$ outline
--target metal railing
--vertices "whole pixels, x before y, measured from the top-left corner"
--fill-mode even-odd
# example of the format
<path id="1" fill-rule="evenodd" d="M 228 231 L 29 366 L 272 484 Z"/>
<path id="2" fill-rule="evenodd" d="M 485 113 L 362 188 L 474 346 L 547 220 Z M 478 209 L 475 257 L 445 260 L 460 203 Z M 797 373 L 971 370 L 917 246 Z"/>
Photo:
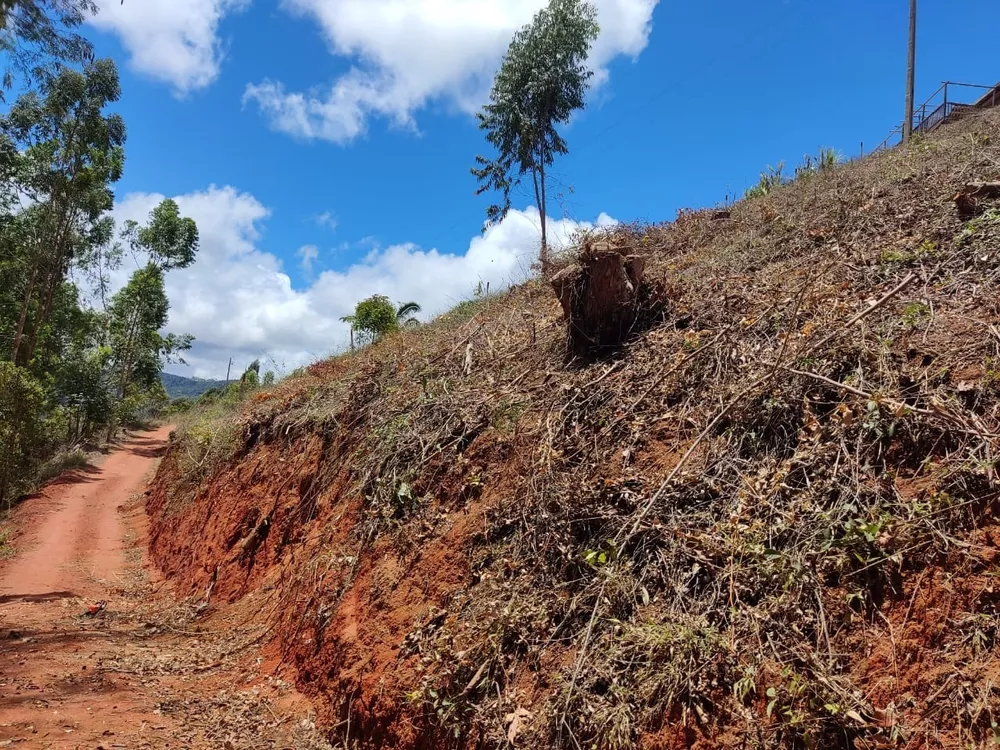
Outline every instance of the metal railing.
<path id="1" fill-rule="evenodd" d="M 1000 102 L 1000 85 L 991 86 L 945 81 L 931 97 L 914 110 L 913 133 L 928 134 L 943 124 L 956 118 L 966 111 L 979 107 L 983 108 L 997 106 Z M 880 151 L 892 147 L 902 140 L 904 127 L 901 122 L 874 151 Z M 961 91 L 977 90 L 984 94 L 972 102 L 957 101 Z"/>

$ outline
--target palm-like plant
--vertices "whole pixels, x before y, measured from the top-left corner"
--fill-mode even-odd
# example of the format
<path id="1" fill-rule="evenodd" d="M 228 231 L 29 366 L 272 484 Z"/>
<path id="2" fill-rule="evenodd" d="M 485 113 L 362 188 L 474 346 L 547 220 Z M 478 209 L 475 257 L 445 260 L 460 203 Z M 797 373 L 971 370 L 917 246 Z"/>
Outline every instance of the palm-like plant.
<path id="1" fill-rule="evenodd" d="M 420 324 L 415 315 L 421 312 L 421 307 L 418 303 L 411 301 L 399 305 L 396 312 L 396 316 L 397 322 L 400 327 L 412 327 Z"/>

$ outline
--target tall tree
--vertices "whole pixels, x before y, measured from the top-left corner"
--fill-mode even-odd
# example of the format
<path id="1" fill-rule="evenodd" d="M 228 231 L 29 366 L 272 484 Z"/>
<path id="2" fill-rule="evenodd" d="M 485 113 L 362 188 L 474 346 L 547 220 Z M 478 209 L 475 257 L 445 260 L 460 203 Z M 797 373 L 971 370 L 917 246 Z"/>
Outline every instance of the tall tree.
<path id="1" fill-rule="evenodd" d="M 193 338 L 189 335 L 160 334 L 168 321 L 169 304 L 164 285 L 165 271 L 187 267 L 194 261 L 199 240 L 197 227 L 193 220 L 181 216 L 175 202 L 167 198 L 150 213 L 149 222 L 145 227 L 129 220 L 121 235 L 136 256 L 145 255 L 150 261 L 134 273 L 127 285 L 114 296 L 108 311 L 110 340 L 115 371 L 115 385 L 117 398 L 124 401 L 132 388 L 146 392 L 157 385 L 163 366 L 175 355 L 190 348 Z"/>
<path id="2" fill-rule="evenodd" d="M 574 111 L 584 107 L 586 90 L 593 73 L 586 65 L 592 44 L 599 34 L 595 7 L 585 0 L 550 0 L 547 6 L 537 13 L 532 21 L 515 34 L 496 74 L 489 101 L 478 116 L 479 126 L 486 134 L 486 141 L 498 152 L 494 158 L 477 156 L 472 172 L 480 184 L 477 194 L 495 191 L 502 195 L 501 203 L 488 206 L 485 228 L 503 220 L 511 208 L 511 193 L 529 173 L 541 222 L 541 243 L 540 260 L 544 272 L 550 267 L 547 231 L 547 170 L 556 156 L 568 153 L 568 145 L 557 129 L 557 125 L 566 124 Z"/>
<path id="3" fill-rule="evenodd" d="M 28 365 L 51 316 L 54 297 L 74 262 L 89 255 L 90 248 L 110 242 L 114 226 L 108 214 L 115 200 L 110 186 L 121 177 L 124 160 L 125 125 L 117 114 L 105 115 L 105 107 L 120 97 L 118 73 L 112 60 L 99 60 L 86 66 L 82 72 L 64 68 L 42 84 L 39 91 L 30 91 L 18 99 L 7 116 L 0 120 L 0 132 L 19 148 L 19 188 L 33 204 L 20 217 L 25 245 L 25 266 L 21 284 L 21 303 L 11 347 L 11 358 L 16 364 Z"/>
<path id="4" fill-rule="evenodd" d="M 165 291 L 163 270 L 152 262 L 134 273 L 128 283 L 112 299 L 109 309 L 109 335 L 114 364 L 116 398 L 121 401 L 131 394 L 132 390 L 143 391 L 154 387 L 165 364 L 175 355 L 190 348 L 193 338 L 189 335 L 161 334 L 160 330 L 167 324 L 169 304 Z"/>

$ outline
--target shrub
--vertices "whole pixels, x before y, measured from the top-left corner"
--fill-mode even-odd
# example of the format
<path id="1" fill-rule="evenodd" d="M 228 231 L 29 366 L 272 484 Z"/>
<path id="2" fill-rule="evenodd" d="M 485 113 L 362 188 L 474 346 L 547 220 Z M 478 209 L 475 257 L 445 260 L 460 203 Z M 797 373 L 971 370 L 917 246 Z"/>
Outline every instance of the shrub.
<path id="1" fill-rule="evenodd" d="M 41 385 L 25 370 L 8 362 L 0 362 L 0 503 L 10 505 L 14 497 L 27 486 L 31 478 L 38 449 L 44 438 L 43 422 L 41 418 L 44 396 Z"/>

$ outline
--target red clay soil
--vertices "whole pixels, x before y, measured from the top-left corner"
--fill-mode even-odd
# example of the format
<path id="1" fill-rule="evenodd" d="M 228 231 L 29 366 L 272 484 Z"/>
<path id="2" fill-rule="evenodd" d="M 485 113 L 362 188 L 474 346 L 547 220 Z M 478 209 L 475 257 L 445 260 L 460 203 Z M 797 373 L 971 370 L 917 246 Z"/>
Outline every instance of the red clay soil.
<path id="1" fill-rule="evenodd" d="M 465 548 L 470 537 L 482 532 L 487 496 L 454 509 L 443 509 L 433 530 L 401 548 L 399 540 L 380 539 L 369 554 L 355 561 L 350 534 L 359 522 L 359 501 L 350 490 L 348 466 L 323 475 L 323 440 L 309 435 L 289 449 L 265 444 L 209 481 L 199 492 L 199 501 L 171 505 L 170 490 L 177 482 L 176 454 L 169 454 L 152 486 L 147 508 L 152 523 L 150 555 L 179 591 L 192 596 L 212 585 L 214 597 L 240 607 L 249 596 L 266 601 L 255 617 L 266 626 L 268 637 L 262 643 L 266 669 L 283 669 L 314 702 L 320 724 L 327 728 L 351 726 L 363 746 L 397 748 L 433 748 L 445 746 L 404 696 L 420 681 L 420 658 L 401 647 L 416 623 L 432 621 L 470 574 Z M 310 605 L 324 601 L 330 620 L 318 623 L 309 614 Z M 485 465 L 486 456 L 477 456 L 478 442 L 467 451 L 470 465 Z M 458 494 L 446 479 L 440 490 L 442 499 Z M 311 503 L 309 489 L 316 483 L 324 488 Z M 189 544 L 194 535 L 200 544 Z"/>
<path id="2" fill-rule="evenodd" d="M 0 563 L 0 747 L 116 748 L 217 747 L 251 736 L 260 739 L 260 747 L 310 747 L 311 723 L 278 716 L 281 710 L 304 712 L 309 707 L 279 679 L 259 680 L 252 669 L 241 668 L 229 658 L 231 636 L 238 634 L 239 612 L 218 612 L 206 623 L 192 624 L 191 608 L 175 602 L 160 580 L 156 571 L 142 568 L 147 532 L 141 494 L 163 451 L 171 428 L 166 427 L 132 437 L 101 463 L 67 473 L 22 503 L 5 525 L 14 530 L 14 556 Z M 84 613 L 104 601 L 106 607 L 93 616 Z"/>

